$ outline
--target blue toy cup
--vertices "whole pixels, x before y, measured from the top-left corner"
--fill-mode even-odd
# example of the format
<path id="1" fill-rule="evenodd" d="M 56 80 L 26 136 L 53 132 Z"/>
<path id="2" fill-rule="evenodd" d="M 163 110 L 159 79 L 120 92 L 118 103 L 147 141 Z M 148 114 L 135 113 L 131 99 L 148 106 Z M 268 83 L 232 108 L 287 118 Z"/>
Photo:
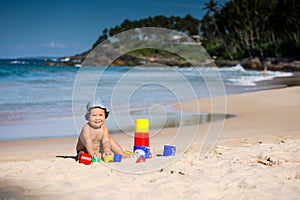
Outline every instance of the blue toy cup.
<path id="1" fill-rule="evenodd" d="M 114 154 L 114 156 L 113 161 L 116 162 L 121 162 L 122 158 L 122 155 L 118 154 Z"/>
<path id="2" fill-rule="evenodd" d="M 145 158 L 148 159 L 150 158 L 150 147 L 144 146 L 134 146 L 134 152 L 137 150 L 142 150 L 145 154 Z"/>
<path id="3" fill-rule="evenodd" d="M 164 146 L 163 156 L 175 156 L 176 151 L 176 147 L 175 146 L 165 145 Z"/>

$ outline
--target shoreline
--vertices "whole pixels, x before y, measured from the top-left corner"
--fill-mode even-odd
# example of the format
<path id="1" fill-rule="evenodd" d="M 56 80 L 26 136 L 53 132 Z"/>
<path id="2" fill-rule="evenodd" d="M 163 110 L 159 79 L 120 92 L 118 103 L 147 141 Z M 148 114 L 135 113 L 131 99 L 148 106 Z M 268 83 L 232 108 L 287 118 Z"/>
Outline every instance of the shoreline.
<path id="1" fill-rule="evenodd" d="M 292 80 L 287 77 L 277 77 L 274 81 L 275 85 L 273 87 L 269 87 L 269 81 L 261 81 L 258 83 L 258 87 L 263 87 L 267 85 L 266 89 L 261 89 L 252 91 L 229 95 L 225 98 L 231 99 L 236 97 L 247 96 L 255 96 L 260 93 L 276 93 L 276 91 L 296 88 L 300 88 L 300 73 L 295 74 L 292 79 Z M 77 139 L 78 135 L 74 134 L 68 134 L 64 135 L 58 134 L 60 135 L 46 136 L 34 136 L 27 138 L 19 139 L 15 139 L 9 138 L 0 140 L 0 144 L 6 144 L 4 143 L 12 144 L 16 144 L 24 142 L 30 144 L 34 141 L 44 141 L 51 140 L 55 141 L 64 140 L 72 140 Z M 210 102 L 208 98 L 202 98 L 198 99 L 194 99 L 183 102 L 183 106 L 180 108 L 187 112 L 193 112 L 198 109 L 192 106 L 199 105 L 204 105 L 205 109 L 201 108 L 201 112 L 207 113 L 211 113 L 211 106 L 207 104 Z M 213 123 L 218 123 L 223 122 L 228 123 L 234 120 L 240 120 L 242 115 L 235 111 L 227 110 L 226 115 L 232 116 L 227 118 L 222 119 L 218 119 L 215 121 L 198 124 L 184 125 L 184 127 L 188 128 L 196 126 L 200 126 L 208 128 Z M 65 133 L 76 132 L 76 128 L 72 117 L 63 117 L 69 121 L 69 123 L 65 124 L 66 121 L 61 121 L 61 118 L 50 118 L 50 122 L 59 126 L 61 131 L 65 132 Z M 31 120 L 29 126 L 33 128 L 37 125 L 42 127 L 48 125 L 49 121 L 37 120 Z M 8 128 L 15 129 L 17 124 L 21 121 L 15 121 L 13 122 L 5 122 L 1 125 L 6 124 L 8 125 L 3 127 Z M 118 136 L 122 135 L 121 130 L 119 131 L 114 131 L 113 136 Z M 24 126 L 28 126 L 28 120 L 23 120 L 20 127 Z M 162 129 L 176 129 L 179 127 L 175 126 L 176 127 L 168 127 Z M 175 109 L 178 109 L 179 107 L 175 105 Z M 21 130 L 17 133 L 22 133 L 23 130 Z M 70 124 L 73 124 L 72 128 L 70 128 Z M 196 100 L 199 102 L 195 104 Z M 185 106 L 188 105 L 188 107 Z"/>
<path id="2" fill-rule="evenodd" d="M 214 122 L 208 123 L 198 124 L 183 126 L 183 129 L 189 130 L 196 126 L 200 126 L 202 131 L 210 128 L 211 124 L 225 123 L 223 130 L 224 134 L 220 138 L 221 140 L 229 138 L 226 137 L 227 127 L 234 121 L 242 121 L 242 123 L 238 122 L 240 129 L 232 131 L 230 127 L 231 133 L 229 139 L 235 137 L 239 138 L 244 136 L 239 134 L 241 130 L 240 128 L 244 126 L 249 128 L 249 131 L 251 128 L 247 124 L 253 121 L 253 116 L 257 115 L 255 122 L 263 119 L 259 119 L 260 109 L 262 112 L 265 108 L 259 108 L 248 110 L 250 109 L 244 108 L 244 105 L 234 106 L 227 105 L 228 107 L 227 112 L 224 114 L 230 115 L 234 115 L 234 117 L 230 117 L 224 120 L 222 119 Z M 37 137 L 22 139 L 9 139 L 0 141 L 0 146 L 1 152 L 10 152 L 5 150 L 5 148 L 14 148 L 14 146 L 18 146 L 24 144 L 29 146 L 33 144 L 38 144 L 39 142 L 46 143 L 53 141 L 57 142 L 62 141 L 73 141 L 77 140 L 77 135 L 68 135 L 64 136 L 42 137 Z M 292 87 L 288 87 L 271 89 L 267 90 L 262 90 L 237 94 L 227 96 L 227 102 L 237 102 L 233 104 L 235 104 L 243 98 L 243 102 L 247 104 L 248 98 L 253 99 L 254 96 L 259 96 L 260 99 L 266 94 L 270 95 L 275 97 L 279 91 L 300 91 L 300 86 L 294 86 Z M 195 110 L 199 110 L 199 108 L 195 108 L 196 105 L 201 105 L 201 111 L 207 113 L 211 113 L 211 107 L 209 98 L 201 98 L 199 99 L 195 99 L 184 102 L 181 109 L 187 112 L 194 112 Z M 281 116 L 278 120 L 278 124 L 274 124 L 274 128 L 271 128 L 272 123 L 263 125 L 260 122 L 256 129 L 260 127 L 263 130 L 256 130 L 252 136 L 256 136 L 256 134 L 264 130 L 263 126 L 271 126 L 267 129 L 272 133 L 276 133 L 276 127 L 286 127 L 284 131 L 288 131 L 289 118 L 285 119 L 287 125 L 285 126 L 280 123 L 285 116 Z M 58 122 L 61 120 L 54 119 L 53 123 L 57 123 L 61 131 L 68 131 L 68 125 L 62 126 L 65 122 Z M 114 133 L 112 137 L 120 137 L 124 139 L 128 135 L 120 133 Z M 290 127 L 290 129 L 297 128 L 295 132 L 300 131 L 300 126 L 298 126 L 298 123 L 294 123 L 293 127 Z M 163 128 L 163 133 L 165 129 L 166 130 L 175 130 L 180 127 L 169 127 L 167 128 Z M 295 103 L 299 102 L 300 107 L 300 100 L 295 98 L 290 101 Z M 280 83 L 286 81 L 286 78 L 281 78 L 277 81 Z M 259 105 L 255 107 L 271 107 L 266 104 Z M 249 120 L 243 115 L 249 115 L 250 111 L 252 116 Z M 247 110 L 246 114 L 238 112 L 240 110 Z M 12 129 L 16 127 L 12 124 L 10 124 Z M 282 108 L 281 115 L 285 112 Z M 297 97 L 297 92 L 295 92 L 294 96 Z M 275 111 L 276 114 L 280 113 L 279 111 Z M 178 105 L 174 107 L 178 109 Z M 33 122 L 32 126 L 36 126 Z M 77 128 L 73 127 L 73 131 Z M 280 108 L 274 108 L 277 110 Z M 288 113 L 284 114 L 288 116 Z M 69 119 L 72 121 L 74 119 Z M 197 141 L 197 138 L 194 140 Z M 300 111 L 298 114 L 300 115 Z M 45 124 L 49 122 L 47 121 Z M 40 123 L 36 123 L 40 125 Z"/>
<path id="3" fill-rule="evenodd" d="M 5 133 L 9 133 L 13 135 L 2 135 L 0 142 L 15 140 L 26 140 L 43 139 L 64 138 L 77 137 L 78 127 L 75 126 L 73 116 L 67 117 L 54 117 L 42 119 L 25 120 L 15 121 L 5 121 L 0 123 L 0 132 Z M 253 93 L 251 92 L 263 91 L 298 86 L 300 86 L 300 72 L 294 72 L 292 76 L 286 77 L 276 77 L 271 80 L 265 80 L 256 82 L 256 86 L 252 86 L 244 87 L 244 91 L 236 93 L 236 94 Z M 52 131 L 50 124 L 56 124 L 56 127 L 59 127 L 60 132 L 56 134 L 51 133 Z M 39 133 L 35 133 L 36 127 L 41 128 L 47 136 L 39 135 Z M 122 130 L 112 130 L 113 134 L 118 134 Z M 24 132 L 24 127 L 29 136 L 23 137 Z M 231 115 L 235 115 L 235 113 L 226 113 Z M 231 96 L 230 94 L 226 96 Z M 78 116 L 79 118 L 82 116 Z"/>
<path id="4" fill-rule="evenodd" d="M 273 85 L 280 85 L 278 86 L 284 85 L 286 87 L 290 87 L 299 86 L 300 84 L 300 72 L 293 72 L 293 75 L 289 77 L 275 77 L 275 78 L 271 80 Z M 263 80 L 265 81 L 261 81 L 257 84 L 267 85 L 268 80 Z"/>

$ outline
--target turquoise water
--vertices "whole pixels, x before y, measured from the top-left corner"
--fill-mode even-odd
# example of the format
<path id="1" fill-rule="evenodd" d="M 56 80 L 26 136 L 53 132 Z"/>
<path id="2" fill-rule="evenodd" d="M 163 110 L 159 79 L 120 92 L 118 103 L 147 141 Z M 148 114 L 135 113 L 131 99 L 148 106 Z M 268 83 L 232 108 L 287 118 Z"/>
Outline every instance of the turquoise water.
<path id="1" fill-rule="evenodd" d="M 149 114 L 149 109 L 156 105 L 160 106 L 168 116 L 166 127 L 176 124 L 176 112 L 169 109 L 169 104 L 180 101 L 191 99 L 197 97 L 207 97 L 211 96 L 207 83 L 203 77 L 213 80 L 220 81 L 220 77 L 225 90 L 223 94 L 229 94 L 247 92 L 253 90 L 257 90 L 255 81 L 271 79 L 280 76 L 290 76 L 290 73 L 276 72 L 269 72 L 268 77 L 263 77 L 261 71 L 248 71 L 239 66 L 228 67 L 218 70 L 219 78 L 216 77 L 216 69 L 206 68 L 181 68 L 175 67 L 171 68 L 152 66 L 154 67 L 129 67 L 119 66 L 104 68 L 106 67 L 100 67 L 90 68 L 85 71 L 86 85 L 81 86 L 83 97 L 85 91 L 90 89 L 89 80 L 89 76 L 94 75 L 105 68 L 104 72 L 96 86 L 94 93 L 97 97 L 101 97 L 106 105 L 111 109 L 117 107 L 118 111 L 129 109 L 129 114 L 132 119 Z M 85 102 L 78 103 L 74 97 L 74 83 L 79 80 L 78 73 L 81 68 L 71 66 L 61 67 L 47 66 L 38 61 L 2 60 L 0 64 L 0 118 L 1 124 L 5 123 L 41 119 L 53 118 L 58 119 L 73 116 L 72 106 L 75 106 L 75 116 L 80 116 L 84 110 Z M 116 129 L 112 119 L 114 118 L 113 113 L 110 117 L 110 122 L 111 129 Z M 76 111 L 76 107 L 80 107 L 79 112 Z M 194 118 L 199 120 L 199 116 L 194 116 Z M 194 121 L 186 117 L 187 121 Z M 188 86 L 192 93 L 187 91 Z"/>
<path id="2" fill-rule="evenodd" d="M 1 106 L 0 117 L 0 121 L 11 121 L 29 119 L 34 119 L 52 117 L 70 116 L 72 114 L 70 109 L 73 83 L 77 70 L 75 67 L 52 67 L 41 65 L 21 64 L 14 64 L 10 65 L 6 64 L 2 64 L 0 67 L 0 108 Z"/>

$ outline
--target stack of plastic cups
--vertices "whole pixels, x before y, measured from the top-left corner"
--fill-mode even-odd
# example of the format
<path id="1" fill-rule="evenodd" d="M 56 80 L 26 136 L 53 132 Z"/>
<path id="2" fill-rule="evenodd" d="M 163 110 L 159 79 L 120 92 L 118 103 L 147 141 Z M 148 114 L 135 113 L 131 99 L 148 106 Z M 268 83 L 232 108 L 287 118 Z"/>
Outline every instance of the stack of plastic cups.
<path id="1" fill-rule="evenodd" d="M 135 137 L 134 140 L 134 152 L 137 150 L 141 150 L 145 152 L 145 159 L 150 158 L 150 154 L 149 139 L 149 120 L 147 119 L 136 119 Z"/>

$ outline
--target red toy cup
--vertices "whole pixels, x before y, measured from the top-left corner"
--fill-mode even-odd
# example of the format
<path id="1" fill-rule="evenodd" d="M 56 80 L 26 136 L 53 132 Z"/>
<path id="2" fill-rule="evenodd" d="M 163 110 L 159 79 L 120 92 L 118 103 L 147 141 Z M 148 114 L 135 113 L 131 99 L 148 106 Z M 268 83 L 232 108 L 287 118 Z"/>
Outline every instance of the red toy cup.
<path id="1" fill-rule="evenodd" d="M 144 146 L 148 147 L 149 145 L 149 132 L 135 132 L 134 145 L 135 146 Z"/>
<path id="2" fill-rule="evenodd" d="M 79 163 L 85 164 L 86 165 L 90 165 L 92 161 L 92 155 L 81 152 L 79 155 Z"/>

